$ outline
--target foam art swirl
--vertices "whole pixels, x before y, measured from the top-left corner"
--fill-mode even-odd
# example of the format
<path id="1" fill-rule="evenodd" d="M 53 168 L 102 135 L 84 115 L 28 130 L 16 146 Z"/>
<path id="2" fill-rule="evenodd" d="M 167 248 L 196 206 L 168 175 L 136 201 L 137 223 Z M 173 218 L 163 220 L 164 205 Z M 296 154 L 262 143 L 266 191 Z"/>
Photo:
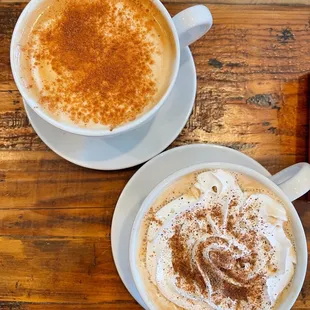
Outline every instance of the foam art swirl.
<path id="1" fill-rule="evenodd" d="M 190 194 L 183 195 L 165 205 L 154 214 L 154 219 L 150 223 L 147 236 L 146 266 L 152 281 L 167 300 L 184 309 L 272 309 L 278 297 L 289 283 L 294 273 L 296 261 L 295 249 L 286 234 L 283 225 L 288 220 L 284 206 L 266 193 L 251 193 L 243 192 L 238 184 L 236 175 L 227 171 L 219 170 L 201 172 L 197 177 L 197 181 Z"/>

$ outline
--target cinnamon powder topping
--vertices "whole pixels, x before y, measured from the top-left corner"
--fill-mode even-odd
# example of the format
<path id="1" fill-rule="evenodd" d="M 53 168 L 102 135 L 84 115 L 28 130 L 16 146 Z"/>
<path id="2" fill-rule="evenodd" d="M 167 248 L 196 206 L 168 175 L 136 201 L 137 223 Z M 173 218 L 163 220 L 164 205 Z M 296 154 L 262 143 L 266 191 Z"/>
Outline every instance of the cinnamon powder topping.
<path id="1" fill-rule="evenodd" d="M 172 265 L 177 276 L 177 285 L 184 288 L 191 293 L 196 293 L 199 289 L 201 294 L 206 294 L 206 284 L 204 280 L 203 274 L 207 277 L 216 295 L 214 298 L 220 298 L 227 297 L 236 302 L 255 300 L 255 303 L 261 304 L 260 296 L 263 292 L 264 282 L 264 276 L 258 275 L 250 281 L 247 278 L 249 271 L 244 270 L 244 264 L 247 263 L 254 267 L 256 258 L 255 253 L 251 253 L 251 257 L 247 257 L 242 259 L 237 259 L 233 258 L 233 253 L 224 251 L 211 251 L 209 254 L 210 261 L 204 256 L 204 251 L 210 244 L 227 245 L 227 241 L 217 237 L 211 237 L 206 241 L 198 245 L 197 252 L 194 257 L 186 245 L 186 240 L 181 232 L 182 225 L 176 225 L 174 234 L 169 241 L 169 243 L 172 253 Z M 227 278 L 234 279 L 238 284 L 234 284 L 230 281 L 223 278 L 223 273 Z"/>
<path id="2" fill-rule="evenodd" d="M 129 121 L 133 120 L 151 104 L 157 91 L 156 79 L 153 73 L 153 67 L 155 59 L 161 52 L 154 43 L 154 38 L 161 35 L 158 24 L 152 15 L 152 9 L 155 13 L 156 8 L 144 6 L 137 0 L 97 0 L 89 1 L 63 0 L 63 4 L 59 3 L 58 11 L 52 7 L 48 13 L 47 22 L 43 23 L 33 31 L 33 38 L 28 47 L 29 57 L 34 58 L 33 69 L 41 69 L 48 68 L 51 72 L 49 81 L 43 81 L 43 86 L 40 92 L 40 103 L 44 106 L 53 114 L 65 113 L 72 122 L 79 124 L 87 124 L 91 121 L 95 124 L 107 125 L 112 128 Z"/>
<path id="3" fill-rule="evenodd" d="M 181 233 L 181 226 L 177 226 L 175 230 L 175 234 L 173 236 L 170 240 L 170 245 L 172 252 L 172 264 L 175 271 L 178 275 L 177 281 L 181 288 L 181 280 L 189 291 L 195 292 L 198 286 L 202 292 L 206 290 L 206 286 L 204 282 L 203 278 L 199 271 L 195 266 L 196 265 L 191 264 L 190 254 L 187 250 L 185 245 L 186 241 Z"/>

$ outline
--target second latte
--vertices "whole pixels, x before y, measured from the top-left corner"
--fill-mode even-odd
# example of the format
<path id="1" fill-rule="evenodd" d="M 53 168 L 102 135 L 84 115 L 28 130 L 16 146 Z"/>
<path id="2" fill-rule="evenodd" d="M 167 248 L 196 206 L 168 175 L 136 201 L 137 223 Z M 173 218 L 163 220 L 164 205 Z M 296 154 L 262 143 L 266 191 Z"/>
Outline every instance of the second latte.
<path id="1" fill-rule="evenodd" d="M 136 255 L 136 261 L 147 296 L 154 306 L 150 309 L 163 309 L 240 310 L 244 309 L 267 310 L 276 309 L 285 297 L 295 272 L 296 256 L 290 221 L 284 203 L 269 189 L 257 181 L 243 174 L 227 170 L 215 169 L 197 171 L 182 177 L 166 188 L 154 202 L 144 217 L 139 233 L 138 246 L 139 251 Z"/>

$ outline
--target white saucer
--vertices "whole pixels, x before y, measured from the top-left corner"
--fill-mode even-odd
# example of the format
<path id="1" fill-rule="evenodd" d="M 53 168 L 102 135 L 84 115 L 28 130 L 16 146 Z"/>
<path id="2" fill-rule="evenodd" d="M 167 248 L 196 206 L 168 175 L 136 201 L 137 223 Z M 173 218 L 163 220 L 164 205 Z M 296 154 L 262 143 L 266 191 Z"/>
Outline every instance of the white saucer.
<path id="1" fill-rule="evenodd" d="M 136 215 L 143 201 L 153 188 L 165 178 L 176 171 L 189 166 L 205 162 L 224 162 L 242 165 L 253 169 L 270 178 L 270 174 L 266 169 L 253 159 L 235 150 L 216 145 L 206 144 L 193 144 L 172 149 L 161 154 L 151 160 L 138 170 L 128 182 L 120 196 L 115 209 L 112 222 L 111 234 L 112 250 L 115 263 L 119 274 L 125 286 L 131 294 L 142 307 L 146 308 L 134 284 L 131 273 L 129 263 L 129 240 L 131 232 L 131 228 Z"/>
<path id="2" fill-rule="evenodd" d="M 188 47 L 182 51 L 179 73 L 174 88 L 166 101 L 154 119 L 132 131 L 118 136 L 101 138 L 99 137 L 86 137 L 65 132 L 53 126 L 41 118 L 24 102 L 25 108 L 29 119 L 34 129 L 43 142 L 52 150 L 60 156 L 73 163 L 88 168 L 103 170 L 114 170 L 128 168 L 143 163 L 164 150 L 175 140 L 185 125 L 191 113 L 195 99 L 196 91 L 196 73 L 195 66 L 192 55 Z"/>

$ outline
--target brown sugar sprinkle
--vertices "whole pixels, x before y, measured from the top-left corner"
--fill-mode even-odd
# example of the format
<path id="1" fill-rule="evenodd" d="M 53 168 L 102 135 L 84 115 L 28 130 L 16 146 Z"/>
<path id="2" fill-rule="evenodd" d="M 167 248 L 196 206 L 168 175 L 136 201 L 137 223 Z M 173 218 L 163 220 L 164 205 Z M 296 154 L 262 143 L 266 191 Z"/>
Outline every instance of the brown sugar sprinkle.
<path id="1" fill-rule="evenodd" d="M 121 1 L 111 0 L 95 0 L 91 1 L 63 0 L 64 8 L 54 16 L 48 26 L 37 29 L 34 38 L 38 38 L 40 43 L 34 49 L 33 55 L 36 62 L 35 66 L 43 63 L 48 64 L 57 75 L 57 79 L 42 88 L 40 102 L 54 114 L 65 112 L 74 123 L 82 123 L 86 124 L 90 122 L 115 127 L 126 122 L 133 120 L 142 113 L 157 91 L 156 83 L 152 69 L 154 54 L 159 52 L 148 37 L 155 26 L 156 21 L 152 20 L 141 3 L 137 0 L 122 0 L 123 8 L 119 10 L 117 4 Z M 127 8 L 134 12 L 134 19 L 140 21 L 133 27 L 128 27 L 130 17 Z M 29 45 L 30 50 L 35 42 Z"/>

